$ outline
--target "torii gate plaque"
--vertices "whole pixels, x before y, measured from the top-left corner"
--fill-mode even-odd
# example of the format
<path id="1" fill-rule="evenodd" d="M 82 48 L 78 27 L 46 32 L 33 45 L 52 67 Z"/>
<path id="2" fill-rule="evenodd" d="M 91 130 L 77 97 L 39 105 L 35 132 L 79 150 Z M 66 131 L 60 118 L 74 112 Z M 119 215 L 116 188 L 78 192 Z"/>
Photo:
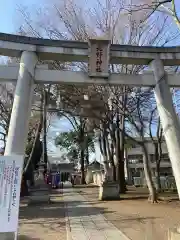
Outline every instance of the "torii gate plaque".
<path id="1" fill-rule="evenodd" d="M 98 78 L 108 78 L 109 76 L 109 66 L 110 48 L 110 40 L 102 39 L 90 39 L 89 42 L 89 51 L 88 55 L 89 59 L 88 65 L 89 63 L 88 69 L 88 73 L 89 77 Z"/>

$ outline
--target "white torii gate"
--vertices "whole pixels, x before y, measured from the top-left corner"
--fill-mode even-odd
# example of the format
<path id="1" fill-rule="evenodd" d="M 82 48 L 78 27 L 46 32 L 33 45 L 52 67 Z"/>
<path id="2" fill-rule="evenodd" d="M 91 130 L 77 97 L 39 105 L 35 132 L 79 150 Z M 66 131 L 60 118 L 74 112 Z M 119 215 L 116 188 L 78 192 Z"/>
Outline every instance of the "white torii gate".
<path id="1" fill-rule="evenodd" d="M 13 57 L 20 57 L 20 63 L 19 67 L 5 66 L 0 66 L 0 79 L 6 81 L 17 81 L 7 141 L 5 152 L 5 156 L 20 155 L 24 155 L 26 140 L 28 132 L 28 126 L 33 94 L 33 90 L 35 83 L 52 83 L 95 84 L 130 85 L 155 86 L 154 91 L 158 109 L 171 162 L 177 186 L 179 196 L 180 198 L 180 125 L 173 106 L 172 98 L 169 86 L 180 87 L 180 80 L 178 75 L 166 75 L 164 69 L 164 65 L 172 66 L 175 65 L 180 65 L 180 47 L 143 47 L 115 45 L 110 45 L 108 40 L 92 40 L 89 44 L 85 42 L 67 41 L 62 41 L 32 38 L 0 33 L 0 54 Z M 53 60 L 81 62 L 89 62 L 89 73 L 48 70 L 40 69 L 36 68 L 38 60 Z M 114 64 L 127 64 L 150 65 L 154 74 L 137 75 L 113 74 L 109 74 L 109 63 Z"/>

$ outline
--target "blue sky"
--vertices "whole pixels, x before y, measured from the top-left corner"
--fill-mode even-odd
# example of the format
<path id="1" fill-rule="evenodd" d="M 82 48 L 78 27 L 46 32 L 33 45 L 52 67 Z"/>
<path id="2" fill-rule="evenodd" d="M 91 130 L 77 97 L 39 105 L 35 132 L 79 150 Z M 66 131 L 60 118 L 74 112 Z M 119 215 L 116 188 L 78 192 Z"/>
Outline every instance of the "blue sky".
<path id="1" fill-rule="evenodd" d="M 29 5 L 28 3 L 24 4 L 24 0 L 0 0 L 1 1 L 3 1 L 3 6 L 1 3 L 0 12 L 0 32 L 9 33 L 15 33 L 18 28 L 20 19 L 18 10 L 18 6 L 20 5 L 27 6 L 31 8 L 34 6 L 32 5 L 36 6 L 36 8 L 40 7 L 41 3 L 45 1 L 41 0 L 33 0 L 29 1 L 30 3 Z M 54 139 L 56 135 L 56 132 L 60 131 L 67 130 L 70 128 L 70 124 L 66 121 L 65 120 L 61 121 L 53 119 L 52 120 L 52 124 L 49 129 L 48 138 L 48 147 L 55 155 L 60 153 L 53 143 L 54 143 Z"/>
<path id="2" fill-rule="evenodd" d="M 0 31 L 3 32 L 8 33 L 12 33 L 16 31 L 17 27 L 18 16 L 19 14 L 17 10 L 18 9 L 18 5 L 23 5 L 30 6 L 34 5 L 39 6 L 43 2 L 40 0 L 27 0 L 26 5 L 24 0 L 0 0 L 4 3 L 2 4 L 1 2 L 0 9 Z M 29 5 L 28 3 L 29 1 Z"/>
<path id="3" fill-rule="evenodd" d="M 1 4 L 0 11 L 0 30 L 1 32 L 5 32 L 10 33 L 8 32 L 13 32 L 14 28 L 13 23 L 13 15 L 15 15 L 14 7 L 15 8 L 13 1 L 14 2 L 13 0 L 7 0 L 2 3 L 4 4 Z"/>
<path id="4" fill-rule="evenodd" d="M 1 3 L 0 8 L 0 30 L 1 32 L 12 33 L 16 31 L 17 27 L 18 16 L 19 14 L 17 9 L 19 8 L 17 7 L 22 5 L 28 7 L 36 7 L 33 9 L 36 9 L 41 6 L 48 2 L 51 4 L 56 1 L 54 1 L 40 0 L 0 0 Z M 179 0 L 176 0 L 177 7 L 177 11 L 179 8 L 179 4 L 180 6 Z"/>

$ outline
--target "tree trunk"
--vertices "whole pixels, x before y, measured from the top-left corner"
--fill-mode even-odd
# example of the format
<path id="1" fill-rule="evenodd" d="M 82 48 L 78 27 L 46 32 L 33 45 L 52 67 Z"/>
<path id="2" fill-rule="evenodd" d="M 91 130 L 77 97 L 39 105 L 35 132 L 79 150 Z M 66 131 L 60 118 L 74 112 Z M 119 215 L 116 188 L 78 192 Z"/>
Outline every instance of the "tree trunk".
<path id="1" fill-rule="evenodd" d="M 127 185 L 131 185 L 132 184 L 132 180 L 129 166 L 128 157 L 127 149 L 125 149 L 124 153 L 125 151 L 125 169 L 127 177 Z"/>
<path id="2" fill-rule="evenodd" d="M 88 138 L 87 136 L 86 145 L 86 166 L 90 165 L 89 164 L 89 149 L 88 142 Z"/>
<path id="3" fill-rule="evenodd" d="M 153 182 L 152 177 L 151 171 L 149 163 L 148 153 L 145 145 L 143 145 L 142 148 L 144 154 L 143 155 L 143 159 L 144 171 L 147 185 L 149 192 L 149 200 L 153 203 L 157 202 L 157 194 L 156 189 Z"/>
<path id="4" fill-rule="evenodd" d="M 39 139 L 42 128 L 42 115 L 41 115 L 39 124 L 38 125 L 36 132 L 35 137 L 33 144 L 33 146 L 31 150 L 31 152 L 25 167 L 24 169 L 24 173 L 27 171 L 28 167 L 32 160 L 36 145 Z"/>
<path id="5" fill-rule="evenodd" d="M 114 147 L 113 143 L 111 143 L 111 147 L 110 152 L 111 150 L 110 156 L 110 160 L 112 167 L 112 173 L 113 181 L 116 181 L 116 167 L 114 161 Z"/>
<path id="6" fill-rule="evenodd" d="M 47 164 L 48 160 L 47 153 L 47 101 L 48 95 L 46 90 L 44 90 L 44 94 L 43 109 L 43 160 L 45 164 L 45 165 L 44 169 L 46 173 L 47 170 Z"/>
<path id="7" fill-rule="evenodd" d="M 105 131 L 104 128 L 101 132 L 102 147 L 103 159 L 104 168 L 105 174 L 105 182 L 109 180 L 109 173 L 108 158 L 107 151 L 106 140 Z"/>
<path id="8" fill-rule="evenodd" d="M 27 180 L 25 176 L 25 174 L 22 175 L 21 185 L 21 189 L 20 196 L 23 197 L 30 195 L 29 194 L 27 182 Z"/>
<path id="9" fill-rule="evenodd" d="M 80 155 L 80 159 L 81 171 L 81 183 L 82 185 L 85 184 L 85 174 L 84 169 L 85 171 L 84 166 L 84 149 L 81 149 Z"/>
<path id="10" fill-rule="evenodd" d="M 124 154 L 124 140 L 125 142 L 124 135 L 124 127 L 120 128 L 123 130 L 120 133 L 120 150 L 121 148 L 120 152 L 121 156 L 120 167 L 120 184 L 121 184 L 120 186 L 122 190 L 121 193 L 125 193 L 127 189 L 126 187 L 125 174 Z M 123 122 L 122 124 L 124 124 Z"/>
<path id="11" fill-rule="evenodd" d="M 115 147 L 113 146 L 116 146 L 116 139 L 114 130 L 113 125 L 113 116 L 111 117 L 110 128 L 111 143 L 110 146 L 110 155 L 109 159 L 111 163 L 112 167 L 112 173 L 113 181 L 117 181 L 117 169 L 115 164 L 114 153 L 114 149 Z"/>
<path id="12" fill-rule="evenodd" d="M 4 147 L 3 145 L 3 149 L 7 148 L 6 147 L 6 137 L 8 136 L 8 132 L 7 131 L 4 135 L 3 133 L 3 139 L 2 139 Z"/>
<path id="13" fill-rule="evenodd" d="M 39 141 L 40 135 L 42 129 L 43 115 L 41 111 L 40 118 L 35 135 L 34 141 L 33 144 L 31 151 L 31 152 L 27 161 L 26 165 L 23 170 L 23 174 L 24 178 L 22 185 L 23 184 L 24 191 L 27 192 L 29 192 L 27 191 L 29 190 L 24 188 L 28 188 L 27 181 L 26 177 L 29 166 L 31 168 L 31 172 L 29 177 L 31 187 L 32 186 L 34 186 L 34 167 L 32 162 L 33 158 L 36 148 L 38 141 Z M 42 100 L 41 102 L 41 109 L 42 107 Z"/>
<path id="14" fill-rule="evenodd" d="M 112 169 L 112 177 L 114 182 L 116 182 L 116 167 L 114 163 L 113 162 Z"/>
<path id="15" fill-rule="evenodd" d="M 160 168 L 159 153 L 158 148 L 158 144 L 157 142 L 153 144 L 155 144 L 155 155 L 156 167 L 155 171 L 156 185 L 157 192 L 161 192 L 161 188 L 160 175 Z"/>
<path id="16" fill-rule="evenodd" d="M 80 157 L 81 173 L 81 184 L 85 184 L 86 183 L 85 180 L 85 160 L 84 162 L 85 156 L 85 138 L 84 133 L 85 135 L 84 130 L 84 124 L 81 118 L 80 120 L 81 124 L 80 129 L 80 144 L 81 148 L 80 153 Z"/>
<path id="17" fill-rule="evenodd" d="M 114 153 L 114 148 L 112 143 L 109 143 L 109 140 L 107 136 L 106 137 L 106 142 L 107 150 L 108 162 L 110 163 L 111 167 L 111 180 L 116 181 L 116 167 L 114 161 L 114 155 L 113 157 Z"/>
<path id="18" fill-rule="evenodd" d="M 90 165 L 89 164 L 89 151 L 87 147 L 86 149 L 86 166 Z"/>
<path id="19" fill-rule="evenodd" d="M 160 173 L 160 163 L 159 158 L 156 164 L 156 177 L 157 191 L 158 193 L 161 192 L 161 188 Z"/>
<path id="20" fill-rule="evenodd" d="M 124 141 L 123 131 L 120 132 L 120 123 L 119 116 L 117 116 L 116 125 L 116 151 L 117 169 L 117 179 L 119 183 L 120 194 L 121 193 L 125 193 L 126 191 L 125 173 L 124 172 Z"/>

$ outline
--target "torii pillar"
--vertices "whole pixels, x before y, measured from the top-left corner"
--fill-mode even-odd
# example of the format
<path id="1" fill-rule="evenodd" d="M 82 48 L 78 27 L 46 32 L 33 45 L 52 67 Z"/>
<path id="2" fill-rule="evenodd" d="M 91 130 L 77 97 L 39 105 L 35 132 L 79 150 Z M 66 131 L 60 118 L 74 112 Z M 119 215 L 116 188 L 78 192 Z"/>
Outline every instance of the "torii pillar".
<path id="1" fill-rule="evenodd" d="M 179 120 L 174 108 L 171 94 L 170 89 L 167 82 L 167 78 L 166 74 L 164 70 L 164 66 L 162 60 L 159 58 L 157 58 L 151 62 L 151 66 L 154 73 L 154 76 L 156 81 L 156 85 L 154 91 L 155 97 L 160 118 L 163 130 L 164 135 L 166 142 L 169 155 L 174 175 L 177 187 L 178 194 L 180 200 L 180 125 Z"/>
<path id="2" fill-rule="evenodd" d="M 5 151 L 5 155 L 10 155 L 15 154 L 20 155 L 24 155 L 28 131 L 28 126 L 31 109 L 33 95 L 34 85 L 34 77 L 35 67 L 37 62 L 37 58 L 36 53 L 24 51 L 21 56 L 20 62 L 20 66 L 18 78 L 15 91 L 13 106 L 11 116 L 9 127 L 8 136 Z"/>
<path id="3" fill-rule="evenodd" d="M 24 51 L 21 56 L 19 73 L 16 86 L 13 105 L 10 122 L 9 127 L 8 136 L 5 151 L 5 156 L 11 156 L 15 155 L 24 156 L 26 143 L 28 132 L 28 126 L 31 109 L 33 95 L 34 85 L 34 80 L 35 68 L 37 61 L 37 57 L 35 52 L 30 52 Z M 17 236 L 17 232 L 8 232 L 10 233 L 4 232 L 6 233 L 0 233 L 0 240 L 16 240 Z M 23 167 L 23 161 L 22 164 Z"/>

